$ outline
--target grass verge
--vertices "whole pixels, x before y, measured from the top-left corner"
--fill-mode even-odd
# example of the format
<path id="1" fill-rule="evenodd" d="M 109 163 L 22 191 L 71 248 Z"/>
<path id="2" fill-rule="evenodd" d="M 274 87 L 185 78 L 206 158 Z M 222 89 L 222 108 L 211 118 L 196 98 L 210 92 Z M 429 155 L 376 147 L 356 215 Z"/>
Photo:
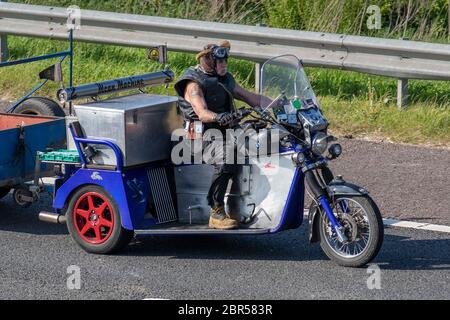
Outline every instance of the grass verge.
<path id="1" fill-rule="evenodd" d="M 402 111 L 396 108 L 396 80 L 388 78 L 327 69 L 307 68 L 313 86 L 318 95 L 327 118 L 331 121 L 331 129 L 342 135 L 351 135 L 356 137 L 371 136 L 406 143 L 450 146 L 450 86 L 448 82 L 430 81 L 410 81 L 411 105 Z M 139 49 L 81 43 L 76 43 L 74 63 L 74 84 L 79 84 L 160 70 L 161 66 L 147 59 L 145 49 Z M 15 100 L 39 83 L 38 72 L 57 60 L 51 60 L 0 69 L 0 99 Z M 9 37 L 9 46 L 12 60 L 30 56 L 65 50 L 69 43 L 61 41 L 40 40 L 18 37 Z M 254 88 L 254 63 L 230 59 L 230 70 L 244 87 L 250 89 Z M 196 63 L 194 55 L 170 52 L 169 57 L 170 65 L 176 76 L 180 76 L 185 68 Z M 54 98 L 59 84 L 51 83 L 39 91 L 39 95 Z M 173 85 L 151 88 L 150 92 L 174 95 Z M 64 62 L 64 71 L 67 76 L 68 64 Z"/>

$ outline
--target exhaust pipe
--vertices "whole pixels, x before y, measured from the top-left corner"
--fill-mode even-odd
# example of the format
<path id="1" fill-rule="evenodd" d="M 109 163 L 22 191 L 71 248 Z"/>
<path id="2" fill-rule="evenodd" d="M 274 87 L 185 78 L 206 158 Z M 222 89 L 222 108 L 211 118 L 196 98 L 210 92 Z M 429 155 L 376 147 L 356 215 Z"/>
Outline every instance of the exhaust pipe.
<path id="1" fill-rule="evenodd" d="M 45 212 L 40 212 L 39 215 L 39 220 L 45 222 L 59 224 L 64 224 L 66 223 L 66 219 L 65 215 L 55 214 L 57 213 Z"/>

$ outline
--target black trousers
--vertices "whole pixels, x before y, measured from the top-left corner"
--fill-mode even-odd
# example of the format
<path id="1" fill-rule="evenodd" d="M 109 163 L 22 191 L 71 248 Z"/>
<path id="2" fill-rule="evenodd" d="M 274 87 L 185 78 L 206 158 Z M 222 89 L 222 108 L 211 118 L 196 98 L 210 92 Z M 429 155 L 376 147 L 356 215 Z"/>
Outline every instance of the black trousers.
<path id="1" fill-rule="evenodd" d="M 220 141 L 215 141 L 207 142 L 203 148 L 204 159 L 205 163 L 211 164 L 214 169 L 212 177 L 211 184 L 207 197 L 208 203 L 211 207 L 215 207 L 224 206 L 224 198 L 230 182 L 232 183 L 230 191 L 231 194 L 239 194 L 239 182 L 237 181 L 239 170 L 242 165 L 236 163 L 237 158 L 236 149 L 233 145 L 231 150 L 226 148 L 225 142 L 218 140 Z M 233 157 L 228 156 L 232 158 L 227 161 L 226 152 L 233 152 Z"/>
<path id="2" fill-rule="evenodd" d="M 239 194 L 240 190 L 240 186 L 238 180 L 239 169 L 243 166 L 240 164 L 236 164 L 237 160 L 237 155 L 236 148 L 234 145 L 226 147 L 226 143 L 222 140 L 201 141 L 199 148 L 194 146 L 194 140 L 184 139 L 182 140 L 191 152 L 191 163 L 195 163 L 194 159 L 202 158 L 202 162 L 213 166 L 213 172 L 210 189 L 209 189 L 207 197 L 208 204 L 212 207 L 224 206 L 224 199 L 230 182 L 232 182 L 230 192 L 232 194 Z M 231 152 L 230 148 L 232 149 L 233 155 L 233 161 L 227 161 L 227 152 Z M 228 204 L 233 203 L 233 199 L 228 199 Z M 202 155 L 198 155 L 200 151 Z"/>
<path id="3" fill-rule="evenodd" d="M 211 207 L 215 207 L 224 206 L 224 199 L 227 190 L 230 180 L 232 184 L 230 191 L 231 194 L 236 194 L 239 187 L 239 182 L 237 181 L 237 177 L 239 165 L 224 164 L 213 164 L 214 172 L 212 177 L 211 186 L 208 193 L 207 200 L 208 198 L 208 203 Z"/>

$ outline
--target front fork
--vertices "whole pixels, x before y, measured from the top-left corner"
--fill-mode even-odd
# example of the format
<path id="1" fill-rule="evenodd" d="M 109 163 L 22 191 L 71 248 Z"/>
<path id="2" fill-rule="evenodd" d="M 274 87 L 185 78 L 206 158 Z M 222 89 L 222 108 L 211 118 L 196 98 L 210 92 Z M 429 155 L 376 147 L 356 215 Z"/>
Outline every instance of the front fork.
<path id="1" fill-rule="evenodd" d="M 337 235 L 340 242 L 345 242 L 349 239 L 345 236 L 343 226 L 341 225 L 334 215 L 332 210 L 329 204 L 328 197 L 324 196 L 319 197 L 319 198 L 322 208 L 324 209 L 327 216 L 331 224 Z"/>
<path id="2" fill-rule="evenodd" d="M 318 199 L 327 217 L 330 222 L 333 229 L 336 233 L 340 242 L 345 242 L 349 239 L 344 235 L 344 228 L 336 218 L 330 206 L 330 200 L 326 190 L 326 186 L 322 187 L 313 171 L 311 170 L 305 172 L 305 177 L 308 184 L 316 199 Z M 322 170 L 322 176 L 325 184 L 327 184 L 333 180 L 333 176 L 330 170 L 325 166 Z"/>

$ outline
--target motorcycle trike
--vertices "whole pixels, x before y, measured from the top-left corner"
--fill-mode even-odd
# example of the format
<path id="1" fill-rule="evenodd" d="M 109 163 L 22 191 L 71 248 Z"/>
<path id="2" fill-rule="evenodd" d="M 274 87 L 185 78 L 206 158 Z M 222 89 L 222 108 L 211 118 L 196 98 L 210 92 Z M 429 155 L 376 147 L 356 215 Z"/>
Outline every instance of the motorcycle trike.
<path id="1" fill-rule="evenodd" d="M 333 175 L 327 164 L 342 153 L 342 148 L 328 131 L 329 122 L 325 118 L 300 60 L 294 55 L 284 55 L 267 60 L 261 68 L 260 92 L 272 102 L 250 110 L 242 108 L 235 112 L 236 143 L 243 135 L 246 141 L 241 149 L 245 157 L 235 181 L 238 185 L 226 195 L 226 210 L 238 211 L 241 219 L 239 228 L 230 230 L 208 228 L 209 208 L 206 198 L 212 173 L 211 165 L 202 162 L 187 164 L 174 161 L 176 146 L 173 132 L 182 127 L 176 97 L 138 94 L 73 106 L 78 119 L 70 124 L 71 144 L 79 151 L 80 164 L 65 164 L 55 184 L 54 213 L 42 212 L 41 217 L 45 221 L 65 222 L 72 237 L 87 252 L 103 254 L 114 252 L 126 246 L 133 237 L 167 235 L 208 235 L 212 236 L 243 235 L 269 235 L 300 227 L 306 215 L 309 223 L 309 241 L 319 242 L 323 251 L 330 259 L 343 266 L 359 267 L 369 263 L 377 254 L 383 242 L 383 224 L 379 209 L 365 188 L 346 182 L 341 176 Z M 308 210 L 304 210 L 305 193 L 313 199 Z M 251 156 L 252 146 L 255 156 Z"/>

